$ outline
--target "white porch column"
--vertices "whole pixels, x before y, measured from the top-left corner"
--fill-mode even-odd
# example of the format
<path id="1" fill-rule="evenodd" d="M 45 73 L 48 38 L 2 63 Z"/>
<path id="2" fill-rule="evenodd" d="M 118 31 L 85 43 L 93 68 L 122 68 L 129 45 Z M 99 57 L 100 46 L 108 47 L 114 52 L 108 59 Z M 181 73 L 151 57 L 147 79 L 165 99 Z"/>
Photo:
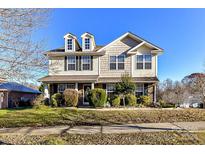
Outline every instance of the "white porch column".
<path id="1" fill-rule="evenodd" d="M 91 89 L 94 89 L 94 83 L 91 83 Z"/>
<path id="2" fill-rule="evenodd" d="M 4 99 L 4 93 L 2 92 L 0 92 L 0 109 L 1 109 L 3 105 L 2 106 Z"/>
<path id="3" fill-rule="evenodd" d="M 44 90 L 44 98 L 50 98 L 50 96 L 48 88 L 48 84 L 46 84 Z"/>
<path id="4" fill-rule="evenodd" d="M 156 104 L 156 100 L 157 102 L 156 98 L 157 99 L 156 91 L 157 93 L 157 87 L 155 83 L 154 86 L 154 104 Z"/>
<path id="5" fill-rule="evenodd" d="M 78 91 L 78 83 L 75 83 L 75 90 Z"/>

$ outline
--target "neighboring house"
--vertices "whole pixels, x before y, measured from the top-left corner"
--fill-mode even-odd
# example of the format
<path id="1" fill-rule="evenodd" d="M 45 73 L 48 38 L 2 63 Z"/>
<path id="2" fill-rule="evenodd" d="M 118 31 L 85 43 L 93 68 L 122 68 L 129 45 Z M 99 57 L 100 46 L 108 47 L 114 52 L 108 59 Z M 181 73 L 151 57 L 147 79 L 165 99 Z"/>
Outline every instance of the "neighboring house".
<path id="1" fill-rule="evenodd" d="M 45 52 L 49 59 L 49 71 L 48 75 L 38 80 L 49 85 L 49 88 L 45 90 L 49 92 L 50 96 L 55 93 L 59 92 L 63 92 L 66 88 L 77 89 L 81 94 L 79 100 L 79 105 L 89 105 L 88 101 L 86 96 L 89 89 L 97 88 L 101 88 L 105 89 L 108 95 L 112 94 L 114 90 L 114 85 L 121 80 L 121 75 L 124 73 L 129 73 L 133 80 L 136 84 L 136 96 L 145 95 L 150 95 L 154 103 L 156 100 L 156 84 L 158 83 L 157 72 L 157 67 L 158 55 L 163 54 L 163 49 L 153 44 L 130 32 L 126 33 L 110 43 L 104 46 L 96 45 L 95 37 L 91 33 L 86 32 L 81 36 L 82 40 L 82 47 L 79 43 L 76 36 L 70 33 L 64 36 L 65 42 L 65 46 L 57 49 Z"/>
<path id="2" fill-rule="evenodd" d="M 31 103 L 33 99 L 35 99 L 37 95 L 41 94 L 40 91 L 36 90 L 33 89 L 17 83 L 13 82 L 2 82 L 4 83 L 0 83 L 0 109 L 3 108 L 11 108 L 20 106 L 27 105 Z"/>

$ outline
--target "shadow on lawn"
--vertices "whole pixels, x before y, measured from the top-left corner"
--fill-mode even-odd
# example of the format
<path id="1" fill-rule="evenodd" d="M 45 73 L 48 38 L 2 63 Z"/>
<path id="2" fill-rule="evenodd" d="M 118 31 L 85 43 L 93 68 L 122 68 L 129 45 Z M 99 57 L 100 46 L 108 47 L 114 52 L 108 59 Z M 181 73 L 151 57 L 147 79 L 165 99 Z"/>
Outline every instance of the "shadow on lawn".
<path id="1" fill-rule="evenodd" d="M 12 144 L 1 141 L 0 140 L 0 145 L 12 145 Z"/>
<path id="2" fill-rule="evenodd" d="M 32 109 L 34 107 L 32 106 L 25 106 L 27 107 L 23 107 L 9 108 L 6 110 L 10 111 L 19 111 L 28 109 Z"/>

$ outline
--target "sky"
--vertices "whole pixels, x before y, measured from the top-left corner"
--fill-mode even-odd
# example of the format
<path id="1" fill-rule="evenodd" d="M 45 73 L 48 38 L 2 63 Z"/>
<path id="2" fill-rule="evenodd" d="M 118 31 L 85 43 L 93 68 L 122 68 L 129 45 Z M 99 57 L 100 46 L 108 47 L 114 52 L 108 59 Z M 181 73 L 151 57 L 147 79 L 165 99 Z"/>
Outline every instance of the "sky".
<path id="1" fill-rule="evenodd" d="M 36 36 L 39 39 L 46 38 L 46 50 L 53 49 L 64 46 L 64 41 L 63 36 L 69 32 L 70 32 L 76 35 L 80 42 L 80 37 L 85 31 L 94 34 L 97 45 L 105 45 L 111 42 L 128 31 L 134 33 L 143 38 L 164 49 L 164 53 L 158 57 L 158 76 L 161 81 L 169 78 L 173 80 L 180 80 L 185 76 L 194 72 L 203 72 L 205 68 L 205 9 L 54 9 L 51 14 L 48 25 L 39 31 Z"/>

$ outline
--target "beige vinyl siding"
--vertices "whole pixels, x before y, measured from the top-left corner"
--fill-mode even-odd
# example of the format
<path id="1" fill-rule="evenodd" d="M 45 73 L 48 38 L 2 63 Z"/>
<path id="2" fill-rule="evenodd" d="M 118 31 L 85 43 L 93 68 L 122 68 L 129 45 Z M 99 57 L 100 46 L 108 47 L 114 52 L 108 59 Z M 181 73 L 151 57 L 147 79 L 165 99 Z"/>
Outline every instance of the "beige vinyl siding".
<path id="1" fill-rule="evenodd" d="M 50 57 L 49 62 L 49 75 L 98 75 L 98 58 L 97 56 L 93 56 L 93 70 L 91 71 L 65 71 L 64 68 L 64 57 Z"/>
<path id="2" fill-rule="evenodd" d="M 100 57 L 100 76 L 102 76 L 113 77 L 113 76 L 117 77 L 121 76 L 121 74 L 126 72 L 131 73 L 131 56 L 128 56 L 126 55 L 125 60 L 125 65 L 124 70 L 110 70 L 109 65 L 109 57 L 112 56 L 116 56 L 122 54 L 126 54 L 126 53 L 126 51 L 135 46 L 140 43 L 135 41 L 129 37 L 128 37 L 111 45 L 106 48 L 105 47 L 106 54 L 104 56 Z"/>
<path id="3" fill-rule="evenodd" d="M 156 55 L 152 55 L 152 69 L 145 69 L 139 70 L 141 69 L 136 69 L 136 55 L 149 54 L 151 54 L 151 49 L 149 47 L 144 46 L 140 47 L 137 51 L 138 51 L 137 54 L 132 56 L 132 76 L 135 77 L 153 77 L 157 76 L 156 65 L 157 61 L 157 57 Z"/>
<path id="4" fill-rule="evenodd" d="M 64 71 L 64 57 L 49 57 L 49 75 L 55 75 L 59 74 Z"/>

